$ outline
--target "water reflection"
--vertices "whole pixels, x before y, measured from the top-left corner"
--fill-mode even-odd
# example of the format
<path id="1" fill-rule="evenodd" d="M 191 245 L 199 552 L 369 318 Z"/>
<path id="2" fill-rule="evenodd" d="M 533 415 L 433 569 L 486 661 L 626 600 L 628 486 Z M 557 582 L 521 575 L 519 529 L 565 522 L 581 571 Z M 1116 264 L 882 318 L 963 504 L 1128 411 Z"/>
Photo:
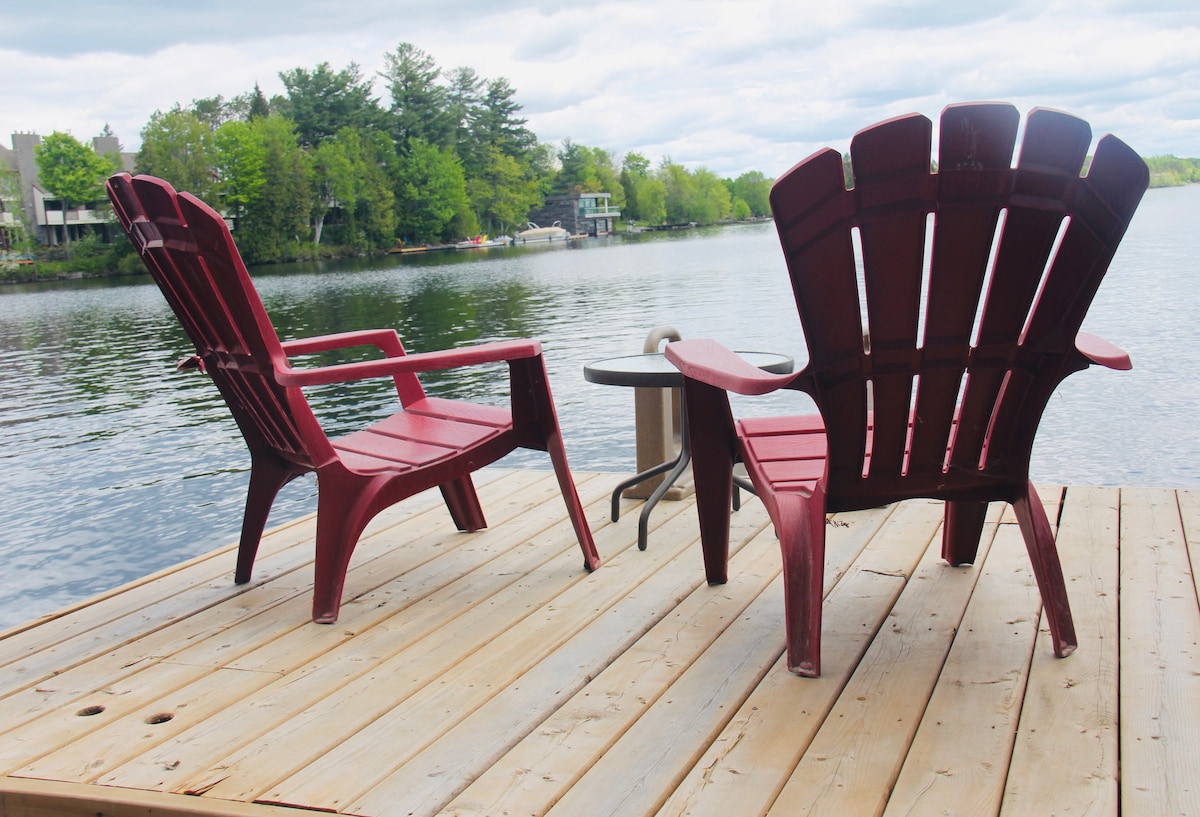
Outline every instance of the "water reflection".
<path id="1" fill-rule="evenodd" d="M 212 384 L 200 374 L 175 374 L 174 363 L 191 348 L 160 294 L 145 278 L 16 287 L 0 290 L 0 485 L 5 507 L 0 546 L 7 582 L 0 589 L 0 627 L 15 624 L 237 539 L 249 460 L 235 426 Z M 803 359 L 803 341 L 772 224 L 591 240 L 575 248 L 535 247 L 324 262 L 254 271 L 257 285 L 282 338 L 393 325 L 413 352 L 510 337 L 541 338 L 572 464 L 578 470 L 630 471 L 634 461 L 632 391 L 584 383 L 581 367 L 594 359 L 638 352 L 650 327 L 672 324 L 686 337 L 711 336 L 737 348 L 784 352 Z M 1200 241 L 1192 227 L 1200 213 L 1200 187 L 1149 193 L 1085 326 L 1130 350 L 1136 369 L 1128 374 L 1094 369 L 1070 379 L 1054 398 L 1034 452 L 1037 479 L 1092 484 L 1200 485 L 1200 435 L 1189 418 L 1199 396 L 1194 319 L 1200 298 L 1192 285 Z M 394 411 L 390 380 L 313 389 L 315 410 L 335 435 Z M 501 403 L 507 398 L 504 365 L 422 376 L 430 394 Z M 316 486 L 310 477 L 284 489 L 273 523 L 313 510 Z M 735 404 L 740 414 L 804 411 L 803 397 L 790 393 Z M 503 461 L 510 466 L 548 468 L 544 453 L 521 452 Z"/>

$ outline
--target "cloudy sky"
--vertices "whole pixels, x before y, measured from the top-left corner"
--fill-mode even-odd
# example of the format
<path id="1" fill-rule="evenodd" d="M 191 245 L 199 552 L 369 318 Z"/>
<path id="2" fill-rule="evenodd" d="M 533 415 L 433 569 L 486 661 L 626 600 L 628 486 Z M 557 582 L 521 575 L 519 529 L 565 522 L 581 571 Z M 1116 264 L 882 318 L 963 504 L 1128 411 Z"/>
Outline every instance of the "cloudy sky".
<path id="1" fill-rule="evenodd" d="M 918 111 L 933 117 L 950 101 L 1009 100 L 1023 111 L 1038 105 L 1064 109 L 1090 121 L 1096 136 L 1113 131 L 1144 155 L 1200 156 L 1200 3 L 1195 0 L 736 0 L 598 0 L 588 3 L 549 0 L 192 0 L 68 0 L 29 2 L 6 0 L 0 9 L 0 145 L 13 133 L 66 131 L 85 141 L 109 123 L 129 151 L 138 148 L 141 130 L 152 112 L 203 97 L 240 95 L 258 83 L 268 96 L 282 92 L 278 72 L 328 62 L 337 70 L 354 60 L 371 76 L 400 42 L 409 42 L 429 53 L 444 70 L 467 65 L 486 78 L 508 77 L 530 127 L 542 141 L 557 144 L 565 138 L 622 155 L 630 150 L 731 176 L 754 169 L 773 177 L 824 144 L 843 149 L 855 130 L 889 116 Z"/>

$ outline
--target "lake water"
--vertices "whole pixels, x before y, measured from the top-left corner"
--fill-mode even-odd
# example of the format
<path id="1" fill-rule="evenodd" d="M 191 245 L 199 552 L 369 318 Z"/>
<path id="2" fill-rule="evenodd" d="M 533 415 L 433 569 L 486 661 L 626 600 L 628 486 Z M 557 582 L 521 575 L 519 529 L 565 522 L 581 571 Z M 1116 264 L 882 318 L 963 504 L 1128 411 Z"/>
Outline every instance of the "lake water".
<path id="1" fill-rule="evenodd" d="M 174 373 L 174 362 L 192 350 L 167 305 L 147 277 L 0 288 L 0 549 L 0 628 L 9 627 L 237 539 L 248 476 L 248 456 L 234 424 L 212 385 L 202 375 Z M 632 472 L 635 462 L 632 390 L 585 383 L 581 367 L 594 359 L 638 353 L 649 329 L 666 323 L 686 337 L 714 337 L 735 348 L 783 352 L 804 359 L 804 346 L 773 224 L 758 224 L 588 240 L 575 245 L 416 255 L 255 269 L 256 282 L 282 338 L 394 325 L 412 352 L 508 337 L 541 338 L 573 469 Z M 1193 416 L 1200 401 L 1197 274 L 1200 262 L 1200 186 L 1148 192 L 1084 326 L 1130 351 L 1135 369 L 1121 373 L 1095 367 L 1072 377 L 1057 391 L 1042 424 L 1031 465 L 1035 480 L 1078 484 L 1200 487 L 1200 428 Z M 395 409 L 386 382 L 314 390 L 313 401 L 332 434 L 344 432 Z M 503 368 L 423 377 L 431 394 L 503 402 L 506 383 Z M 286 487 L 276 504 L 272 524 L 315 509 L 315 482 L 310 476 Z M 734 404 L 739 415 L 802 411 L 802 396 L 789 393 Z M 519 451 L 502 466 L 550 468 L 545 454 Z"/>

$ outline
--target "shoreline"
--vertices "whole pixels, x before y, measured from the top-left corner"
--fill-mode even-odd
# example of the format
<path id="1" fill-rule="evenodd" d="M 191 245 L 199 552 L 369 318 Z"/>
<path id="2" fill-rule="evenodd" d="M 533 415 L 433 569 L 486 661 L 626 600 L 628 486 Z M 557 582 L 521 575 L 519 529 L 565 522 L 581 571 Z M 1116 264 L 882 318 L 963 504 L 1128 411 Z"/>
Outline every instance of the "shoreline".
<path id="1" fill-rule="evenodd" d="M 37 272 L 38 261 L 34 260 L 11 264 L 0 263 L 0 285 L 21 285 L 83 280 L 92 280 L 147 275 L 140 262 L 137 270 L 118 270 L 100 273 L 76 270 L 42 275 Z M 267 269 L 287 264 L 345 260 L 357 258 L 383 258 L 395 255 L 414 255 L 457 250 L 456 244 L 442 244 L 404 250 L 390 249 L 340 254 L 318 254 L 314 256 L 260 264 L 247 264 L 252 274 L 255 269 Z M 669 224 L 639 227 L 636 231 L 616 230 L 603 237 L 607 238 L 632 236 L 652 232 L 669 232 L 714 227 L 724 227 L 760 223 L 771 220 L 770 216 L 733 221 L 723 221 L 710 224 L 689 223 L 685 224 Z M 33 266 L 33 277 L 13 278 L 8 275 L 24 266 Z M 593 238 L 598 236 L 576 236 L 572 239 Z"/>

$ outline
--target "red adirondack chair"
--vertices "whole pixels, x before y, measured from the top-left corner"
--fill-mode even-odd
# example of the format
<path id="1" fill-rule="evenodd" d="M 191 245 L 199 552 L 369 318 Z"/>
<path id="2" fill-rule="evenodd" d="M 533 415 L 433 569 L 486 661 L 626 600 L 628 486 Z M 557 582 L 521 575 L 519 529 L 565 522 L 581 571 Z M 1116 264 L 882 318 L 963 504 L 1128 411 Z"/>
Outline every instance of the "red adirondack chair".
<path id="1" fill-rule="evenodd" d="M 280 488 L 300 474 L 316 472 L 318 493 L 313 620 L 330 624 L 337 619 L 348 562 L 365 526 L 380 511 L 419 492 L 438 485 L 457 528 L 468 532 L 487 526 L 470 474 L 520 447 L 548 451 L 588 570 L 601 564 L 568 465 L 538 341 L 517 340 L 407 355 L 395 330 L 369 330 L 280 342 L 222 218 L 202 201 L 154 177 L 117 174 L 108 180 L 108 191 L 117 217 L 194 344 L 199 361 L 221 392 L 250 449 L 252 468 L 234 581 L 247 583 L 269 510 Z M 403 410 L 367 428 L 336 439 L 327 438 L 302 392 L 302 387 L 392 376 Z M 425 396 L 416 373 L 503 361 L 508 363 L 511 395 L 509 409 Z M 379 359 L 313 368 L 292 368 L 288 356 L 372 345 L 385 355 Z"/>
<path id="2" fill-rule="evenodd" d="M 851 144 L 853 187 L 847 190 L 841 154 L 826 148 L 794 167 L 773 185 L 771 202 L 807 343 L 810 363 L 796 375 L 771 375 L 747 365 L 711 339 L 669 343 L 665 355 L 683 372 L 707 581 L 726 581 L 732 464 L 742 460 L 780 538 L 784 567 L 789 667 L 800 675 L 819 675 L 825 512 L 858 510 L 918 496 L 946 500 L 942 554 L 953 566 L 973 562 L 989 501 L 1012 503 L 1032 561 L 1057 655 L 1073 652 L 1076 638 L 1053 534 L 1028 475 L 1031 449 L 1041 415 L 1058 382 L 1093 363 L 1126 370 L 1130 360 L 1121 350 L 1078 329 L 1149 180 L 1146 165 L 1124 143 L 1109 135 L 1100 140 L 1086 177 L 1079 174 L 1092 138 L 1087 122 L 1044 108 L 1030 112 L 1016 168 L 1011 163 L 1020 116 L 1013 107 L 997 103 L 949 106 L 942 114 L 936 171 L 931 172 L 931 121 L 918 114 L 891 119 L 857 133 Z M 810 394 L 821 415 L 732 420 L 727 393 L 764 394 L 782 387 Z"/>

